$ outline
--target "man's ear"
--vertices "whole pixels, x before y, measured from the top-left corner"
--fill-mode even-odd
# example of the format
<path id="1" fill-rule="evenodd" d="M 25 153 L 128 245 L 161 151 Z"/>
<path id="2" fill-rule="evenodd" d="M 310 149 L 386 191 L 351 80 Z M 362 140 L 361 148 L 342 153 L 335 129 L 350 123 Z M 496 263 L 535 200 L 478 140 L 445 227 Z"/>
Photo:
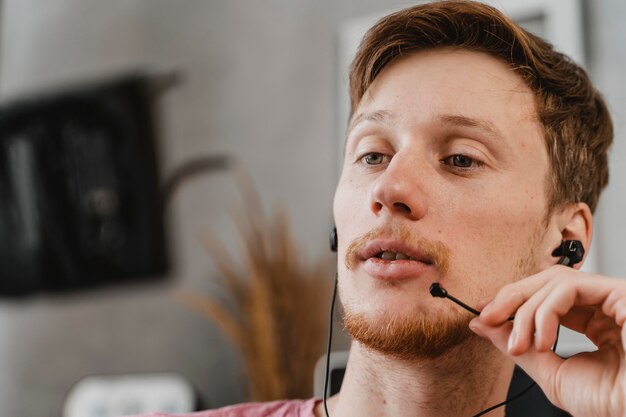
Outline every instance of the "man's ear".
<path id="1" fill-rule="evenodd" d="M 589 207 L 586 203 L 579 202 L 566 205 L 565 207 L 555 210 L 550 227 L 554 229 L 550 239 L 553 249 L 557 248 L 563 240 L 577 240 L 581 242 L 585 250 L 585 259 L 590 246 L 592 237 L 593 225 L 592 213 Z M 583 257 L 583 261 L 574 265 L 574 268 L 579 269 L 585 261 Z"/>

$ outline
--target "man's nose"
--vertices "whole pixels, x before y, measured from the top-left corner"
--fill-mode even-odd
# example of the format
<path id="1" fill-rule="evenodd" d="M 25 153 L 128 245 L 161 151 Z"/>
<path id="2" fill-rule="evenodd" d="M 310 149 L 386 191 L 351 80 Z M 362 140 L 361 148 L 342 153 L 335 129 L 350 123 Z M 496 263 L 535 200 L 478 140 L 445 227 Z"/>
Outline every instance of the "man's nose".
<path id="1" fill-rule="evenodd" d="M 376 179 L 371 190 L 371 209 L 378 217 L 385 214 L 398 215 L 411 220 L 417 220 L 424 216 L 426 208 L 425 194 L 423 186 L 427 180 L 425 169 L 420 169 L 421 162 L 411 158 L 403 158 L 400 154 L 396 154 L 384 171 Z"/>

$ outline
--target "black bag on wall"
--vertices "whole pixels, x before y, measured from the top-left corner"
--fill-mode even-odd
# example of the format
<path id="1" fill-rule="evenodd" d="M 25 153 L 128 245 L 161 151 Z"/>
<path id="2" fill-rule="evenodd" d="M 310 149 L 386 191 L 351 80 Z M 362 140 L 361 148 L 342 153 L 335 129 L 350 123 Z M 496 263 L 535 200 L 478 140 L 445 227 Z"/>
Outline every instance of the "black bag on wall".
<path id="1" fill-rule="evenodd" d="M 40 291 L 62 291 L 88 287 L 104 283 L 151 279 L 163 274 L 167 268 L 163 218 L 155 153 L 155 132 L 153 116 L 153 93 L 149 77 L 131 76 L 124 78 L 68 90 L 59 94 L 3 106 L 0 110 L 0 295 L 27 294 Z"/>

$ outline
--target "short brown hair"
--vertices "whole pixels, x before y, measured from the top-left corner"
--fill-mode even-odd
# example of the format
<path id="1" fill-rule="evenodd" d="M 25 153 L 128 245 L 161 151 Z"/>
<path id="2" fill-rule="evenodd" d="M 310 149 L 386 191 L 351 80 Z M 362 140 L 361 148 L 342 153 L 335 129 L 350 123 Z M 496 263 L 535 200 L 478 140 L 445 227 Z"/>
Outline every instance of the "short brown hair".
<path id="1" fill-rule="evenodd" d="M 566 203 L 585 202 L 594 212 L 601 192 L 608 182 L 608 169 L 607 152 L 613 140 L 612 122 L 606 105 L 601 95 L 593 86 L 586 72 L 566 56 L 558 52 L 547 42 L 523 29 L 493 7 L 470 1 L 442 1 L 411 7 L 392 14 L 378 21 L 366 34 L 352 63 L 349 75 L 352 117 L 368 87 L 384 67 L 397 58 L 411 52 L 443 47 L 451 47 L 485 53 L 507 63 L 525 82 L 535 94 L 539 119 L 543 125 L 550 166 L 547 191 L 550 211 Z"/>

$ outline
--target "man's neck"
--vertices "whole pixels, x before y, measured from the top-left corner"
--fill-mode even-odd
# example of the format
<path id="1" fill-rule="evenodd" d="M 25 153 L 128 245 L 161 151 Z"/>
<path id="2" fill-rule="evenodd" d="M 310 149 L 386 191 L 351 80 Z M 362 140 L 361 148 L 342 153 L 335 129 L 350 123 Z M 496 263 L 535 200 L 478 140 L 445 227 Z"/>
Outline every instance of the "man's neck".
<path id="1" fill-rule="evenodd" d="M 513 364 L 486 342 L 482 340 L 475 340 L 470 347 L 466 344 L 455 348 L 440 358 L 436 359 L 409 361 L 398 360 L 368 349 L 355 342 L 352 347 L 348 365 L 340 393 L 329 401 L 329 409 L 330 417 L 429 417 L 471 417 L 486 408 L 503 401 L 506 397 L 513 370 Z M 491 417 L 504 416 L 504 406 L 501 410 L 492 411 Z M 323 407 L 317 407 L 318 416 L 324 416 Z"/>

